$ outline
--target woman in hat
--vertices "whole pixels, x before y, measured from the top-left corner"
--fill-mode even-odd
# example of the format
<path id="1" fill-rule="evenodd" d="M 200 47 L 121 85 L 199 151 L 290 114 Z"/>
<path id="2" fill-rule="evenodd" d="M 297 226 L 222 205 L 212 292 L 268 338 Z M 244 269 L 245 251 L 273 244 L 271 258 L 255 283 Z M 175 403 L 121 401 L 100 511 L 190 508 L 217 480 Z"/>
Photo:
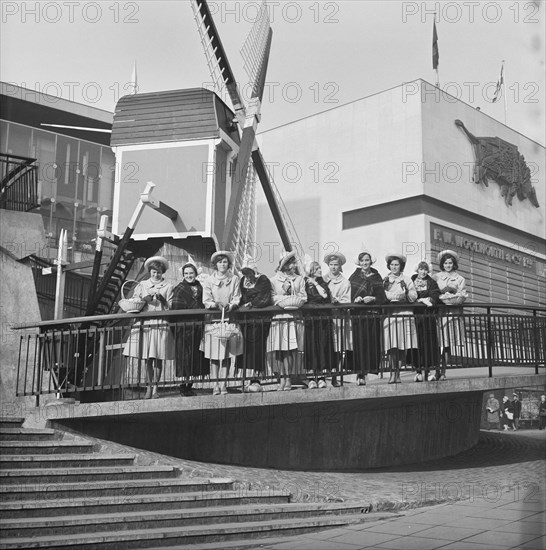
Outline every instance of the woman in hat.
<path id="1" fill-rule="evenodd" d="M 242 329 L 245 343 L 243 354 L 236 357 L 236 366 L 239 373 L 244 373 L 242 377 L 250 382 L 244 387 L 244 391 L 253 392 L 263 391 L 259 380 L 265 371 L 265 359 L 267 338 L 271 324 L 269 315 L 252 314 L 243 317 Z M 246 258 L 241 269 L 242 277 L 240 281 L 241 305 L 240 312 L 263 308 L 272 305 L 271 291 L 271 283 L 265 275 L 259 273 L 256 265 L 251 259 Z"/>
<path id="2" fill-rule="evenodd" d="M 366 377 L 368 373 L 378 374 L 382 355 L 381 336 L 382 338 L 380 312 L 375 309 L 367 309 L 363 311 L 353 310 L 352 323 L 353 349 L 355 364 L 359 366 L 360 371 L 357 375 L 357 385 L 366 385 Z M 351 302 L 364 306 L 382 305 L 387 301 L 383 285 L 383 279 L 377 270 L 371 266 L 376 260 L 368 250 L 361 251 L 355 260 L 357 268 L 349 278 L 351 286 Z"/>
<path id="3" fill-rule="evenodd" d="M 279 372 L 281 377 L 278 390 L 291 390 L 291 376 L 298 376 L 302 374 L 301 364 L 302 360 L 301 356 L 304 348 L 304 326 L 301 314 L 291 313 L 283 313 L 273 317 L 267 343 L 267 351 L 272 353 L 275 364 L 274 371 Z M 275 275 L 271 278 L 273 304 L 284 308 L 297 309 L 307 301 L 304 278 L 298 272 L 296 256 L 296 252 L 282 253 Z"/>
<path id="4" fill-rule="evenodd" d="M 333 341 L 335 356 L 333 370 L 340 372 L 353 369 L 353 353 L 352 330 L 350 310 L 332 310 L 333 322 Z M 347 278 L 343 275 L 342 267 L 346 262 L 346 256 L 340 252 L 325 254 L 324 262 L 328 267 L 329 271 L 324 278 L 328 284 L 332 298 L 332 303 L 337 304 L 351 304 L 351 284 Z M 339 387 L 341 384 L 336 375 L 332 377 L 332 386 Z"/>
<path id="5" fill-rule="evenodd" d="M 314 310 L 306 320 L 304 352 L 305 369 L 311 379 L 308 385 L 308 389 L 326 388 L 325 373 L 331 370 L 334 358 L 333 353 L 331 310 Z M 306 273 L 305 282 L 305 287 L 307 295 L 307 303 L 310 308 L 326 304 L 331 304 L 331 296 L 329 287 L 322 277 L 322 269 L 318 262 L 310 261 L 304 267 Z"/>
<path id="6" fill-rule="evenodd" d="M 439 348 L 436 318 L 436 307 L 439 302 L 440 292 L 439 288 L 436 282 L 429 274 L 430 269 L 427 261 L 422 261 L 417 265 L 416 272 L 411 278 L 414 283 L 417 293 L 416 309 L 414 310 L 417 333 L 418 349 L 415 380 L 416 382 L 427 381 L 429 378 L 429 372 L 432 366 L 439 364 Z"/>
<path id="7" fill-rule="evenodd" d="M 243 340 L 241 332 L 238 326 L 227 322 L 223 327 L 218 323 L 210 323 L 205 326 L 204 335 L 201 348 L 205 356 L 211 363 L 211 377 L 214 381 L 213 395 L 228 394 L 226 380 L 231 360 L 237 356 L 243 353 Z M 221 250 L 212 254 L 211 261 L 214 271 L 203 283 L 203 302 L 206 309 L 217 309 L 226 312 L 232 311 L 239 305 L 241 297 L 238 277 L 232 273 L 233 261 L 233 253 Z M 217 380 L 221 380 L 220 385 Z"/>
<path id="8" fill-rule="evenodd" d="M 201 378 L 209 374 L 209 366 L 202 353 L 199 349 L 203 331 L 202 325 L 203 317 L 199 315 L 186 315 L 178 320 L 177 325 L 171 325 L 171 329 L 174 334 L 175 338 L 176 376 L 184 379 L 184 383 L 180 384 L 180 393 L 184 396 L 194 396 L 191 379 L 197 377 Z M 197 267 L 192 263 L 187 263 L 180 270 L 184 279 L 173 289 L 172 310 L 204 309 L 203 298 L 203 287 L 197 279 L 198 273 Z"/>
<path id="9" fill-rule="evenodd" d="M 162 373 L 163 361 L 174 359 L 174 341 L 168 324 L 164 319 L 154 318 L 134 325 L 123 351 L 124 356 L 145 360 L 146 364 L 147 389 L 145 399 L 158 397 L 158 384 Z M 164 280 L 164 274 L 167 270 L 169 265 L 166 259 L 160 256 L 155 256 L 146 260 L 145 267 L 149 273 L 150 277 L 140 282 L 134 289 L 133 298 L 145 300 L 146 304 L 141 312 L 152 312 L 168 310 L 172 306 L 173 292 L 173 286 Z"/>
<path id="10" fill-rule="evenodd" d="M 416 329 L 412 311 L 406 310 L 392 309 L 383 322 L 384 349 L 388 352 L 391 369 L 389 384 L 400 383 L 400 371 L 402 362 L 405 358 L 407 350 L 417 347 Z M 408 304 L 417 301 L 417 293 L 413 281 L 403 274 L 406 263 L 406 256 L 396 253 L 390 253 L 385 256 L 387 267 L 390 271 L 383 281 L 387 301 L 392 304 Z"/>
<path id="11" fill-rule="evenodd" d="M 453 306 L 463 304 L 468 295 L 466 289 L 466 281 L 458 272 L 458 254 L 451 250 L 443 250 L 438 255 L 438 261 L 441 271 L 434 276 L 440 290 L 440 300 L 444 305 Z M 452 308 L 441 316 L 441 339 L 440 344 L 442 348 L 441 367 L 436 371 L 435 380 L 445 380 L 446 366 L 454 347 L 461 347 L 465 345 L 464 322 L 461 317 L 462 308 Z"/>

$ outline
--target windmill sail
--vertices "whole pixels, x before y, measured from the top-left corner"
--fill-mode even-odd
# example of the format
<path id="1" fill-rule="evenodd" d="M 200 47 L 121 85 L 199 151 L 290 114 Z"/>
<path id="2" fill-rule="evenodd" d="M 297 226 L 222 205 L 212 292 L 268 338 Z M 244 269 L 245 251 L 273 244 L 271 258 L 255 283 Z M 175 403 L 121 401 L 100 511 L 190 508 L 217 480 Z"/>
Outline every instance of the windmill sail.
<path id="1" fill-rule="evenodd" d="M 295 233 L 289 235 L 287 222 L 289 216 L 268 173 L 262 156 L 255 138 L 257 126 L 261 116 L 260 110 L 265 84 L 273 33 L 271 27 L 266 4 L 263 2 L 258 16 L 241 50 L 244 60 L 244 66 L 251 83 L 252 89 L 250 104 L 246 108 L 239 93 L 234 75 L 228 60 L 206 0 L 192 0 L 192 6 L 208 64 L 215 86 L 227 88 L 242 132 L 241 140 L 227 213 L 222 245 L 227 248 L 237 250 L 237 256 L 243 257 L 248 254 L 248 247 L 253 246 L 255 231 L 255 209 L 248 206 L 255 201 L 255 184 L 257 175 L 261 183 L 284 246 L 287 251 L 292 250 L 293 244 L 299 242 Z"/>

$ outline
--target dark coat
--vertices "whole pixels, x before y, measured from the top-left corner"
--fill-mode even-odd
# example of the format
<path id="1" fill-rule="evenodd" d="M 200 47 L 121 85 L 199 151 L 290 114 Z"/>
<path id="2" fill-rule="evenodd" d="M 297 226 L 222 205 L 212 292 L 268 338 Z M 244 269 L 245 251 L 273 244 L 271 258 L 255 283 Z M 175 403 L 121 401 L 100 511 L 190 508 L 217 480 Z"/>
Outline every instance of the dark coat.
<path id="1" fill-rule="evenodd" d="M 241 296 L 240 304 L 243 306 L 250 303 L 252 308 L 261 308 L 266 307 L 272 304 L 271 293 L 271 281 L 264 275 L 259 275 L 253 288 L 248 288 L 244 286 L 244 278 L 241 278 L 240 284 Z"/>
<path id="2" fill-rule="evenodd" d="M 417 290 L 418 299 L 425 298 L 430 298 L 434 307 L 436 305 L 440 302 L 440 296 L 441 292 L 436 281 L 428 275 L 425 279 L 427 286 L 425 290 Z M 414 283 L 418 276 L 418 275 L 414 274 L 411 278 Z"/>
<path id="3" fill-rule="evenodd" d="M 322 277 L 317 277 L 317 282 L 326 293 L 326 297 L 321 296 L 316 287 L 307 277 L 306 280 L 306 285 L 305 287 L 307 295 L 307 304 L 327 304 L 331 303 L 331 292 L 327 282 L 325 282 Z"/>
<path id="4" fill-rule="evenodd" d="M 203 298 L 203 289 L 201 283 L 196 280 L 194 284 L 190 285 L 187 281 L 183 280 L 173 289 L 173 301 L 171 309 L 173 310 L 184 309 L 204 309 Z"/>
<path id="5" fill-rule="evenodd" d="M 354 302 L 357 297 L 373 296 L 375 299 L 375 304 L 380 305 L 385 304 L 387 300 L 386 297 L 382 277 L 376 269 L 370 267 L 370 272 L 367 276 L 363 274 L 361 269 L 357 268 L 349 278 L 351 285 L 351 301 Z"/>

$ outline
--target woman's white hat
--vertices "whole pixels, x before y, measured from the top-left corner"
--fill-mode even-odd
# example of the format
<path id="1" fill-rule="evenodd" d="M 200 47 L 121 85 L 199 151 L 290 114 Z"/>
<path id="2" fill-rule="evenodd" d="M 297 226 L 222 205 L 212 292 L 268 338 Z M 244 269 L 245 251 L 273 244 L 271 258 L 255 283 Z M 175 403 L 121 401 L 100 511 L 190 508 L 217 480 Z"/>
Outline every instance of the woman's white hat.
<path id="1" fill-rule="evenodd" d="M 296 251 L 286 252 L 288 251 L 284 251 L 282 252 L 281 252 L 279 264 L 277 268 L 277 271 L 281 271 L 284 266 L 287 262 L 293 258 L 296 258 Z"/>
<path id="2" fill-rule="evenodd" d="M 210 260 L 212 265 L 215 266 L 216 264 L 217 258 L 222 255 L 226 256 L 230 259 L 230 264 L 233 265 L 234 260 L 234 256 L 232 252 L 224 250 L 220 250 L 214 253 L 213 253 Z"/>
<path id="3" fill-rule="evenodd" d="M 438 253 L 438 263 L 441 264 L 442 260 L 445 255 L 450 255 L 454 257 L 458 264 L 459 258 L 457 252 L 454 251 L 449 249 L 447 249 Z"/>
<path id="4" fill-rule="evenodd" d="M 403 255 L 403 254 L 395 252 L 390 252 L 392 253 L 388 253 L 385 257 L 385 261 L 388 262 L 390 258 L 395 258 L 399 259 L 402 263 L 406 264 L 407 260 L 406 256 Z"/>
<path id="5" fill-rule="evenodd" d="M 346 257 L 340 252 L 334 252 L 332 253 L 326 254 L 324 258 L 324 263 L 327 264 L 334 259 L 338 259 L 340 261 L 340 265 L 344 265 L 346 262 Z"/>
<path id="6" fill-rule="evenodd" d="M 154 262 L 162 264 L 164 266 L 164 270 L 167 271 L 169 268 L 169 263 L 164 257 L 160 256 L 155 256 L 148 258 L 145 262 L 144 266 L 146 270 L 149 270 L 149 265 Z"/>

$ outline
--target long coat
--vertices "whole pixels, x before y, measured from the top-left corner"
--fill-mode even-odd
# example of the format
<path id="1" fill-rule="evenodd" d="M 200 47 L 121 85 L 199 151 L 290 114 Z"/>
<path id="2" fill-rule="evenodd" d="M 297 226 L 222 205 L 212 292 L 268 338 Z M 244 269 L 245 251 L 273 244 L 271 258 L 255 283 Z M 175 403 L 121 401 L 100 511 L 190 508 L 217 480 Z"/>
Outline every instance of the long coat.
<path id="1" fill-rule="evenodd" d="M 148 319 L 142 323 L 136 322 L 133 326 L 123 351 L 123 355 L 134 358 L 168 360 L 174 359 L 174 340 L 168 324 L 164 319 Z M 143 298 L 158 293 L 164 298 L 162 302 L 155 297 L 144 306 L 142 313 L 149 312 L 163 311 L 172 307 L 173 289 L 171 284 L 163 280 L 154 284 L 150 278 L 140 282 L 136 287 L 133 294 L 134 299 Z"/>
<path id="2" fill-rule="evenodd" d="M 332 369 L 334 360 L 333 351 L 333 338 L 331 316 L 331 310 L 316 310 L 307 312 L 310 314 L 306 317 L 304 355 L 305 369 L 317 375 Z M 306 308 L 311 309 L 315 306 L 331 303 L 331 296 L 329 287 L 322 277 L 317 277 L 316 279 L 306 278 L 307 305 Z M 318 289 L 322 289 L 322 294 Z"/>
<path id="3" fill-rule="evenodd" d="M 354 359 L 355 365 L 360 366 L 361 376 L 369 373 L 378 374 L 382 355 L 382 325 L 379 310 L 359 307 L 367 304 L 360 303 L 355 305 L 352 318 L 352 328 Z M 359 268 L 348 278 L 351 285 L 351 300 L 353 304 L 357 298 L 370 297 L 376 298 L 374 302 L 367 305 L 383 305 L 386 301 L 386 297 L 381 276 L 375 268 L 371 268 L 367 274 Z"/>
<path id="4" fill-rule="evenodd" d="M 402 351 L 418 347 L 415 323 L 412 310 L 392 310 L 389 315 L 383 322 L 383 333 L 385 350 L 398 349 Z M 384 280 L 384 286 L 387 299 L 390 303 L 414 303 L 417 299 L 417 293 L 413 281 L 402 273 L 397 275 L 390 273 Z"/>
<path id="5" fill-rule="evenodd" d="M 205 327 L 201 348 L 206 358 L 217 361 L 235 357 L 243 353 L 243 338 L 240 329 L 235 325 L 226 323 L 225 328 L 218 323 L 209 323 Z M 216 270 L 203 282 L 203 302 L 206 309 L 217 309 L 217 303 L 228 304 L 232 310 L 239 305 L 241 297 L 239 285 L 239 278 L 230 272 L 223 278 L 219 278 Z M 223 337 L 222 330 L 231 334 L 227 339 Z"/>
<path id="6" fill-rule="evenodd" d="M 241 319 L 241 328 L 244 339 L 244 353 L 236 358 L 236 365 L 237 369 L 253 370 L 257 373 L 265 373 L 265 358 L 267 338 L 271 324 L 270 315 L 247 315 L 243 313 L 249 309 L 253 310 L 270 306 L 272 302 L 271 291 L 271 281 L 264 275 L 259 275 L 253 284 L 249 283 L 245 276 L 240 280 L 241 308 L 238 315 Z"/>
<path id="7" fill-rule="evenodd" d="M 468 295 L 466 289 L 466 281 L 458 272 L 454 271 L 450 272 L 441 271 L 433 275 L 440 289 L 440 301 L 446 305 L 451 306 L 460 305 L 467 299 Z M 443 312 L 441 317 L 440 344 L 442 348 L 451 347 L 462 347 L 465 343 L 465 336 L 464 321 L 460 316 L 462 313 L 462 308 L 451 307 L 447 311 Z"/>
<path id="8" fill-rule="evenodd" d="M 203 353 L 199 349 L 203 333 L 203 317 L 197 315 L 185 316 L 177 320 L 177 325 L 171 325 L 171 329 L 175 336 L 175 356 L 176 376 L 181 377 L 201 377 L 209 374 L 209 362 L 205 360 Z M 204 309 L 203 298 L 203 288 L 200 282 L 196 280 L 192 285 L 184 280 L 173 289 L 172 310 L 197 309 Z"/>
<path id="9" fill-rule="evenodd" d="M 438 366 L 440 361 L 437 319 L 437 306 L 439 302 L 440 290 L 435 280 L 428 275 L 423 279 L 419 278 L 416 273 L 412 277 L 417 293 L 417 299 L 414 310 L 418 344 L 418 350 L 417 357 L 412 358 L 413 362 L 418 369 L 424 368 L 427 370 L 434 366 Z M 430 306 L 420 302 L 427 298 L 431 304 Z"/>

